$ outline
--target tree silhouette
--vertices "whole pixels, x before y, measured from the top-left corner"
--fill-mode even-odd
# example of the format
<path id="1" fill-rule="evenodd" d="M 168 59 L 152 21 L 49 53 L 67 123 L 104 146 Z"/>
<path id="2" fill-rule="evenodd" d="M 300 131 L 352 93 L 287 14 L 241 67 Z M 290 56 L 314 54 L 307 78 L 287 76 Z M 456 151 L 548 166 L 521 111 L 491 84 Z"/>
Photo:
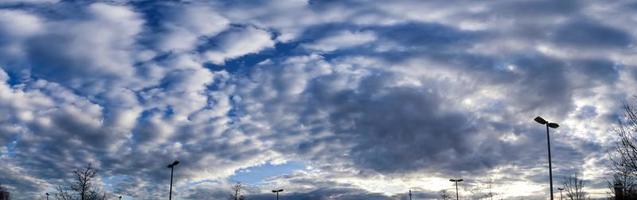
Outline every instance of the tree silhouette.
<path id="1" fill-rule="evenodd" d="M 623 188 L 623 195 L 625 199 L 636 199 L 637 197 L 637 192 L 635 184 L 635 176 L 619 173 L 617 173 L 613 175 L 613 181 L 607 181 L 610 192 L 608 192 L 609 196 L 610 196 L 609 199 L 614 199 L 615 195 L 615 185 L 620 183 Z"/>
<path id="2" fill-rule="evenodd" d="M 584 181 L 583 180 L 579 178 L 577 174 L 572 175 L 574 176 L 566 177 L 564 180 L 563 184 L 567 199 L 574 200 L 583 200 L 587 199 L 588 195 L 583 189 L 584 185 Z"/>
<path id="3" fill-rule="evenodd" d="M 73 171 L 73 180 L 70 184 L 66 185 L 60 185 L 56 188 L 57 190 L 54 196 L 59 200 L 106 200 L 106 194 L 104 193 L 100 194 L 99 190 L 93 185 L 93 181 L 96 176 L 98 172 L 90 163 L 84 168 L 77 169 Z"/>
<path id="4" fill-rule="evenodd" d="M 614 167 L 618 170 L 624 170 L 633 173 L 637 170 L 637 141 L 635 137 L 635 131 L 637 131 L 637 111 L 635 111 L 633 107 L 629 105 L 625 105 L 624 110 L 625 120 L 619 120 L 619 128 L 615 132 L 618 137 L 618 141 L 615 149 L 616 153 L 613 157 L 613 161 Z"/>
<path id="5" fill-rule="evenodd" d="M 619 124 L 618 128 L 614 131 L 618 139 L 618 140 L 615 146 L 615 152 L 611 156 L 613 173 L 613 181 L 608 181 L 611 194 L 614 194 L 614 183 L 621 183 L 624 188 L 624 196 L 627 198 L 637 198 L 637 139 L 635 136 L 635 132 L 637 132 L 637 112 L 633 106 L 626 104 L 624 107 L 624 120 L 619 120 L 618 123 Z"/>
<path id="6" fill-rule="evenodd" d="M 452 199 L 448 192 L 446 191 L 448 190 L 442 190 L 438 193 L 440 193 L 440 199 L 443 200 L 448 200 Z"/>
<path id="7" fill-rule="evenodd" d="M 239 182 L 237 183 L 231 187 L 232 191 L 232 195 L 231 193 L 229 200 L 246 200 L 245 196 L 243 196 L 241 190 L 245 187 Z"/>

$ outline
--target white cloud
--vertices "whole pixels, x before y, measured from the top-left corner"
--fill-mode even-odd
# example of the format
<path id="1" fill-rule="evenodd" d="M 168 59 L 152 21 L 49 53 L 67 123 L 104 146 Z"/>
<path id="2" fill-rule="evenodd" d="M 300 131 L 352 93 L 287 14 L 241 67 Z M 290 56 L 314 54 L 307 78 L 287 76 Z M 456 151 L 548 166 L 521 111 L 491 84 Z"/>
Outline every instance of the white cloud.
<path id="1" fill-rule="evenodd" d="M 185 51 L 194 49 L 202 37 L 212 37 L 226 29 L 229 24 L 229 20 L 218 14 L 215 10 L 202 6 L 191 6 L 175 11 L 171 19 L 163 24 L 164 28 L 166 28 L 168 32 L 159 38 L 160 41 L 159 48 L 165 51 Z"/>
<path id="2" fill-rule="evenodd" d="M 6 59 L 20 57 L 24 56 L 24 41 L 35 34 L 41 33 L 44 29 L 43 21 L 37 16 L 31 13 L 19 10 L 0 9 L 0 34 L 4 36 L 0 39 L 0 43 L 3 47 L 0 51 L 0 59 L 7 57 Z"/>
<path id="3" fill-rule="evenodd" d="M 3 32 L 9 36 L 16 37 L 23 37 L 32 35 L 41 31 L 43 27 L 41 19 L 37 16 L 28 12 L 18 10 L 0 9 L 0 24 L 2 28 L 0 28 Z"/>
<path id="4" fill-rule="evenodd" d="M 262 50 L 273 47 L 275 43 L 272 39 L 272 37 L 269 32 L 252 27 L 249 27 L 234 31 L 220 37 L 218 41 L 218 45 L 212 50 L 206 51 L 204 54 L 206 59 L 216 64 L 223 64 L 227 60 L 252 53 L 257 53 Z"/>
<path id="5" fill-rule="evenodd" d="M 139 15 L 126 6 L 119 6 L 100 3 L 95 3 L 86 8 L 87 16 L 79 19 L 48 21 L 44 24 L 44 31 L 29 38 L 24 42 L 27 63 L 32 69 L 30 74 L 40 77 L 49 81 L 56 81 L 74 88 L 85 88 L 84 92 L 94 93 L 103 92 L 108 85 L 112 85 L 116 82 L 106 83 L 115 79 L 117 84 L 122 85 L 134 81 L 132 77 L 137 73 L 133 65 L 134 53 L 136 49 L 136 37 L 141 32 L 144 22 Z"/>

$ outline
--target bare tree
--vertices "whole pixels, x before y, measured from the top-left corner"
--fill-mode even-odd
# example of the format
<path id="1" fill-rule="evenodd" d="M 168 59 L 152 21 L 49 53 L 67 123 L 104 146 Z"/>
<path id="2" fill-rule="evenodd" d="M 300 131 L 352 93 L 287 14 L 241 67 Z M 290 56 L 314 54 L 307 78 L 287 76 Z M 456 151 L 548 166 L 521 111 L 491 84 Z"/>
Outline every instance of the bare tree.
<path id="1" fill-rule="evenodd" d="M 629 105 L 624 105 L 624 112 L 625 116 L 624 120 L 620 120 L 618 130 L 617 128 L 615 132 L 618 137 L 618 141 L 615 149 L 615 153 L 612 157 L 613 162 L 613 166 L 616 170 L 623 171 L 627 171 L 633 173 L 637 171 L 637 141 L 635 137 L 635 131 L 637 131 L 637 111 L 633 107 Z"/>
<path id="2" fill-rule="evenodd" d="M 469 191 L 471 199 L 481 200 L 484 196 L 483 190 L 481 186 L 479 185 L 475 185 L 470 187 Z"/>
<path id="3" fill-rule="evenodd" d="M 488 177 L 486 178 L 481 180 L 472 185 L 470 185 L 470 187 L 469 191 L 471 199 L 481 200 L 484 199 L 493 200 L 493 199 L 496 195 L 497 194 L 493 192 L 493 184 L 494 182 L 492 177 Z"/>
<path id="4" fill-rule="evenodd" d="M 615 195 L 615 186 L 616 184 L 620 184 L 622 186 L 623 190 L 623 194 L 625 198 L 629 199 L 633 199 L 637 198 L 637 178 L 633 172 L 628 171 L 627 172 L 625 168 L 623 169 L 615 169 L 615 173 L 613 176 L 613 180 L 611 181 L 607 181 L 609 190 L 611 191 L 607 193 L 612 197 L 616 196 Z"/>
<path id="5" fill-rule="evenodd" d="M 61 185 L 56 188 L 57 192 L 54 196 L 59 200 L 106 200 L 106 194 L 104 193 L 100 194 L 99 190 L 95 186 L 94 188 L 93 182 L 96 177 L 98 171 L 89 163 L 85 168 L 77 169 L 73 171 L 74 179 L 69 185 L 63 186 Z"/>
<path id="6" fill-rule="evenodd" d="M 624 195 L 628 198 L 637 198 L 637 138 L 634 136 L 637 131 L 637 110 L 635 110 L 633 106 L 626 104 L 624 107 L 624 119 L 618 121 L 619 127 L 614 131 L 618 139 L 616 144 L 614 153 L 610 155 L 612 162 L 612 168 L 614 172 L 612 184 L 609 180 L 610 195 L 611 193 L 614 197 L 614 183 L 621 183 L 624 187 Z"/>
<path id="7" fill-rule="evenodd" d="M 564 189 L 566 193 L 566 197 L 571 200 L 583 200 L 587 199 L 587 194 L 583 189 L 584 185 L 584 181 L 583 180 L 579 178 L 577 174 L 574 175 L 569 177 L 566 177 L 563 183 Z"/>
<path id="8" fill-rule="evenodd" d="M 486 190 L 489 192 L 486 192 L 484 197 L 490 200 L 493 200 L 493 197 L 497 195 L 493 192 L 493 185 L 494 181 L 493 178 L 489 177 L 489 178 L 486 182 Z"/>
<path id="9" fill-rule="evenodd" d="M 231 193 L 229 200 L 243 200 L 247 199 L 240 193 L 242 193 L 241 190 L 245 187 L 239 182 L 237 183 L 231 187 L 232 191 L 232 195 Z"/>
<path id="10" fill-rule="evenodd" d="M 443 200 L 448 200 L 452 199 L 448 192 L 446 191 L 448 190 L 442 190 L 438 193 L 440 193 L 440 199 Z"/>
<path id="11" fill-rule="evenodd" d="M 72 192 L 66 187 L 60 185 L 56 187 L 57 192 L 54 195 L 57 200 L 73 200 Z"/>
<path id="12" fill-rule="evenodd" d="M 77 180 L 71 185 L 71 189 L 79 193 L 81 198 L 81 200 L 86 200 L 92 192 L 90 190 L 92 186 L 91 180 L 97 175 L 97 170 L 93 168 L 91 164 L 88 164 L 86 168 L 74 170 L 73 172 Z"/>

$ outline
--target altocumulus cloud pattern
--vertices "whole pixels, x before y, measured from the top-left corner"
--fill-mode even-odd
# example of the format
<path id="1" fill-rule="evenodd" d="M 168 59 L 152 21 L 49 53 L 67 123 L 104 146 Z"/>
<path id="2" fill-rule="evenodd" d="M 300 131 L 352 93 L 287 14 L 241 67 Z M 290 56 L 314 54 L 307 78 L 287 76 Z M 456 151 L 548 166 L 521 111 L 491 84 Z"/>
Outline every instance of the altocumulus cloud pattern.
<path id="1" fill-rule="evenodd" d="M 406 0 L 382 1 L 350 0 L 147 1 L 143 0 L 78 1 L 38 0 L 5 0 L 0 2 L 0 183 L 11 191 L 12 199 L 39 199 L 69 178 L 72 169 L 91 163 L 99 170 L 98 186 L 110 194 L 123 195 L 125 199 L 166 199 L 170 172 L 165 166 L 177 158 L 181 163 L 175 169 L 174 199 L 227 199 L 232 183 L 245 182 L 248 199 L 272 199 L 271 189 L 284 188 L 283 199 L 403 199 L 410 188 L 417 199 L 438 198 L 438 190 L 454 188 L 448 178 L 464 177 L 460 193 L 470 195 L 470 188 L 491 181 L 494 190 L 504 198 L 544 199 L 548 194 L 545 131 L 531 120 L 538 114 L 561 123 L 552 136 L 554 176 L 582 172 L 593 195 L 605 194 L 609 147 L 613 142 L 611 131 L 620 115 L 622 105 L 637 93 L 636 47 L 637 5 L 634 1 L 550 0 L 526 1 L 496 0 L 492 1 Z"/>

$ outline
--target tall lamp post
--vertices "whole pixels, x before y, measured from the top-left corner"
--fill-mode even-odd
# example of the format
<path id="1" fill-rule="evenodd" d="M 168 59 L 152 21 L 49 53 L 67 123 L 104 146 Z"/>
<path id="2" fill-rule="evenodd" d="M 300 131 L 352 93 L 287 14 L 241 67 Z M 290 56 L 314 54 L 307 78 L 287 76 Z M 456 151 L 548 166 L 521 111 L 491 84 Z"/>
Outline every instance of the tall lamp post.
<path id="1" fill-rule="evenodd" d="M 282 189 L 278 189 L 276 190 L 272 190 L 273 193 L 276 193 L 276 200 L 279 200 L 279 193 L 285 191 Z"/>
<path id="2" fill-rule="evenodd" d="M 171 169 L 170 187 L 169 198 L 169 200 L 172 200 L 172 191 L 173 175 L 174 167 L 179 164 L 179 161 L 175 160 L 175 161 L 167 166 L 167 167 Z"/>
<path id="3" fill-rule="evenodd" d="M 462 182 L 464 180 L 462 179 L 450 179 L 451 182 L 455 182 L 456 192 L 456 199 L 459 200 L 458 186 L 458 182 Z"/>
<path id="4" fill-rule="evenodd" d="M 564 190 L 564 188 L 559 187 L 557 188 L 560 192 L 560 200 L 562 200 L 562 190 Z"/>
<path id="5" fill-rule="evenodd" d="M 45 193 L 46 195 L 46 199 L 49 200 L 49 193 Z"/>
<path id="6" fill-rule="evenodd" d="M 546 126 L 547 141 L 548 151 L 549 170 L 550 184 L 550 200 L 553 200 L 553 188 L 552 171 L 551 156 L 550 139 L 549 132 L 549 128 L 557 128 L 560 126 L 556 123 L 548 122 L 548 121 L 539 116 L 533 120 L 540 124 L 542 124 Z"/>
<path id="7" fill-rule="evenodd" d="M 412 194 L 410 189 L 409 192 L 409 200 L 412 200 Z"/>

